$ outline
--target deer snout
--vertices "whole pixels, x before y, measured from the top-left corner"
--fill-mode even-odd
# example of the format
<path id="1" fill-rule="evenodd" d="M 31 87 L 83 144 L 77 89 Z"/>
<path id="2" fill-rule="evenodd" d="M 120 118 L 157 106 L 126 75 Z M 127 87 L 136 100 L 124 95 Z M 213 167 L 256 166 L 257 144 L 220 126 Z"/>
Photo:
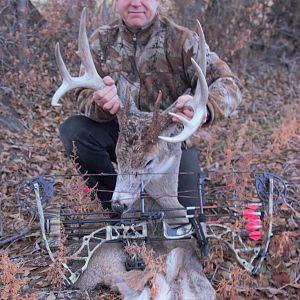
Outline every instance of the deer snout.
<path id="1" fill-rule="evenodd" d="M 122 214 L 124 211 L 128 209 L 127 205 L 119 202 L 120 201 L 113 201 L 112 206 L 112 210 L 117 213 Z"/>

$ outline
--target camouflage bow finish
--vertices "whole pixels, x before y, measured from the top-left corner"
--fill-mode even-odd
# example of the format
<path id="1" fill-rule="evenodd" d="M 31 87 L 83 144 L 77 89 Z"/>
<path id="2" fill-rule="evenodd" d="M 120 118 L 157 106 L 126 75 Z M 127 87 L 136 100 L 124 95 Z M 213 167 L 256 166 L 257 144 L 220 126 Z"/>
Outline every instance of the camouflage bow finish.
<path id="1" fill-rule="evenodd" d="M 260 206 L 263 211 L 262 216 L 266 219 L 268 226 L 264 231 L 264 235 L 262 239 L 261 245 L 252 247 L 244 241 L 245 237 L 243 233 L 235 230 L 224 224 L 214 224 L 205 222 L 205 218 L 201 218 L 205 207 L 200 200 L 200 204 L 204 207 L 187 207 L 185 210 L 186 216 L 190 219 L 192 226 L 180 225 L 178 230 L 172 228 L 165 222 L 165 210 L 157 211 L 145 214 L 142 210 L 139 217 L 125 219 L 113 225 L 108 225 L 98 229 L 83 237 L 82 244 L 74 254 L 68 258 L 68 262 L 73 261 L 81 262 L 82 267 L 75 270 L 71 268 L 69 262 L 62 265 L 67 272 L 64 276 L 65 284 L 69 285 L 75 283 L 86 269 L 91 258 L 95 251 L 104 243 L 111 241 L 145 240 L 153 236 L 152 225 L 155 223 L 156 230 L 160 224 L 162 238 L 176 240 L 195 237 L 198 241 L 203 250 L 204 255 L 208 255 L 208 245 L 207 240 L 214 239 L 223 242 L 232 252 L 236 260 L 245 270 L 254 275 L 258 275 L 261 269 L 264 260 L 266 256 L 272 235 L 273 221 L 273 215 L 280 198 L 285 197 L 286 190 L 284 185 L 279 177 L 273 174 L 265 172 L 262 176 L 256 174 L 255 179 L 257 193 L 261 201 Z M 22 183 L 16 195 L 21 202 L 19 194 L 25 187 L 28 191 L 22 204 L 31 210 L 35 208 L 28 206 L 28 197 L 31 192 L 35 193 L 36 207 L 40 218 L 41 232 L 46 248 L 52 261 L 54 261 L 54 257 L 50 248 L 45 229 L 45 219 L 43 205 L 53 194 L 53 187 L 54 181 L 51 176 L 46 180 L 44 175 Z M 252 207 L 248 205 L 248 213 L 250 212 L 254 215 L 258 214 Z M 249 235 L 252 240 L 258 240 L 255 235 L 255 231 L 253 236 Z M 189 214 L 190 210 L 194 210 L 194 214 Z M 29 186 L 33 187 L 28 189 Z"/>

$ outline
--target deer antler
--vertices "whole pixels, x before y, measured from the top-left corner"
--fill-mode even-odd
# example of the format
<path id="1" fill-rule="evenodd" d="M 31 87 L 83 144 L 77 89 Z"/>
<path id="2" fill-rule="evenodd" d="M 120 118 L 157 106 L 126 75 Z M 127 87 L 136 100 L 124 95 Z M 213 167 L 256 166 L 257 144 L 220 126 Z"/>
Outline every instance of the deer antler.
<path id="1" fill-rule="evenodd" d="M 121 130 L 125 128 L 126 128 L 127 122 L 129 116 L 130 108 L 131 103 L 129 102 L 131 101 L 130 96 L 130 87 L 128 86 L 126 87 L 125 102 L 123 107 L 123 103 L 120 107 L 117 113 L 117 115 L 119 126 Z"/>
<path id="2" fill-rule="evenodd" d="M 205 40 L 205 38 L 201 26 L 197 21 L 198 27 L 197 33 L 199 34 L 199 48 L 201 52 L 200 57 L 201 57 L 200 66 L 196 62 L 193 58 L 191 59 L 193 66 L 197 72 L 198 78 L 197 84 L 195 92 L 193 99 L 185 105 L 192 108 L 194 112 L 194 117 L 190 120 L 182 116 L 172 112 L 169 112 L 170 115 L 175 117 L 181 121 L 184 127 L 183 131 L 179 135 L 172 137 L 168 137 L 158 136 L 162 140 L 172 143 L 182 142 L 191 136 L 199 127 L 201 123 L 206 111 L 206 107 L 208 96 L 208 88 L 207 83 L 205 78 L 206 66 Z"/>
<path id="3" fill-rule="evenodd" d="M 204 76 L 206 76 L 206 43 L 205 38 L 202 27 L 198 19 L 197 21 L 197 25 L 195 31 L 198 34 L 199 38 L 199 52 L 201 53 L 200 58 L 199 65 L 201 69 Z"/>
<path id="4" fill-rule="evenodd" d="M 153 114 L 152 119 L 150 125 L 148 129 L 148 136 L 149 140 L 153 143 L 157 140 L 160 122 L 160 106 L 162 97 L 162 93 L 163 92 L 159 91 L 157 99 L 156 98 Z"/>
<path id="5" fill-rule="evenodd" d="M 77 53 L 80 58 L 85 71 L 84 75 L 77 77 L 72 77 L 68 71 L 64 62 L 61 55 L 60 50 L 59 43 L 56 44 L 55 51 L 56 60 L 61 74 L 63 79 L 63 83 L 62 84 L 55 93 L 52 99 L 51 106 L 61 106 L 58 103 L 59 99 L 67 92 L 73 89 L 82 87 L 97 90 L 101 89 L 104 85 L 103 81 L 97 72 L 93 61 L 89 46 L 86 30 L 86 8 L 84 8 L 81 15 L 79 32 L 78 45 L 78 49 Z"/>

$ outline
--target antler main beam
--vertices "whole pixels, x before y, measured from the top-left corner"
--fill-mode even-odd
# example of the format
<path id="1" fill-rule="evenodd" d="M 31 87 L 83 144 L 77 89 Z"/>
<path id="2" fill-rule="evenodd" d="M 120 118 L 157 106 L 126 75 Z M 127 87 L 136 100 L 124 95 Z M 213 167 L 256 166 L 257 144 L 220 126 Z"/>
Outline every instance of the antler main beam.
<path id="1" fill-rule="evenodd" d="M 72 77 L 68 71 L 66 66 L 62 58 L 60 51 L 59 43 L 56 44 L 55 51 L 56 60 L 61 74 L 63 79 L 63 83 L 62 84 L 55 93 L 52 99 L 51 106 L 61 106 L 58 103 L 59 99 L 66 93 L 71 90 L 77 88 L 88 88 L 98 90 L 104 87 L 104 84 L 102 79 L 97 72 L 93 61 L 90 49 L 86 31 L 86 8 L 84 8 L 81 15 L 79 32 L 78 45 L 78 49 L 77 53 L 81 60 L 82 64 L 85 73 L 81 76 L 77 77 Z"/>
<path id="2" fill-rule="evenodd" d="M 189 138 L 199 127 L 206 112 L 206 106 L 208 98 L 208 88 L 207 83 L 205 78 L 206 68 L 205 38 L 200 24 L 201 23 L 197 22 L 198 26 L 197 32 L 199 36 L 199 43 L 200 59 L 202 60 L 200 62 L 201 68 L 193 58 L 191 59 L 193 67 L 195 68 L 198 79 L 196 88 L 194 96 L 192 100 L 186 103 L 186 106 L 191 107 L 194 112 L 193 118 L 190 120 L 182 116 L 172 112 L 169 112 L 170 115 L 175 117 L 181 121 L 184 127 L 183 131 L 179 135 L 172 137 L 168 137 L 158 136 L 162 140 L 172 143 L 182 142 Z"/>

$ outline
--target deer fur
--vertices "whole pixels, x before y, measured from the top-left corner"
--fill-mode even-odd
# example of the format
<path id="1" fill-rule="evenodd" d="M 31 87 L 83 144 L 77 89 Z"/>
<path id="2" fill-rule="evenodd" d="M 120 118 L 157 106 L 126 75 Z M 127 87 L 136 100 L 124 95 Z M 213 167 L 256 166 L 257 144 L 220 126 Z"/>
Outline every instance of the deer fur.
<path id="1" fill-rule="evenodd" d="M 158 300 L 193 299 L 206 300 L 215 299 L 215 291 L 203 272 L 202 266 L 196 253 L 196 248 L 195 241 L 191 240 L 187 241 L 178 241 L 152 242 L 147 246 L 155 249 L 155 255 L 160 256 L 164 255 L 167 258 L 162 272 L 155 274 L 154 278 L 155 290 L 154 296 L 151 294 L 149 282 L 151 277 L 151 270 L 146 267 L 145 271 L 135 270 L 126 272 L 124 264 L 126 257 L 123 247 L 120 243 L 109 244 L 105 244 L 95 252 L 88 267 L 76 284 L 77 287 L 83 290 L 91 290 L 100 284 L 110 286 L 112 290 L 120 292 L 123 299 L 130 300 L 138 299 L 143 300 L 153 299 Z"/>

